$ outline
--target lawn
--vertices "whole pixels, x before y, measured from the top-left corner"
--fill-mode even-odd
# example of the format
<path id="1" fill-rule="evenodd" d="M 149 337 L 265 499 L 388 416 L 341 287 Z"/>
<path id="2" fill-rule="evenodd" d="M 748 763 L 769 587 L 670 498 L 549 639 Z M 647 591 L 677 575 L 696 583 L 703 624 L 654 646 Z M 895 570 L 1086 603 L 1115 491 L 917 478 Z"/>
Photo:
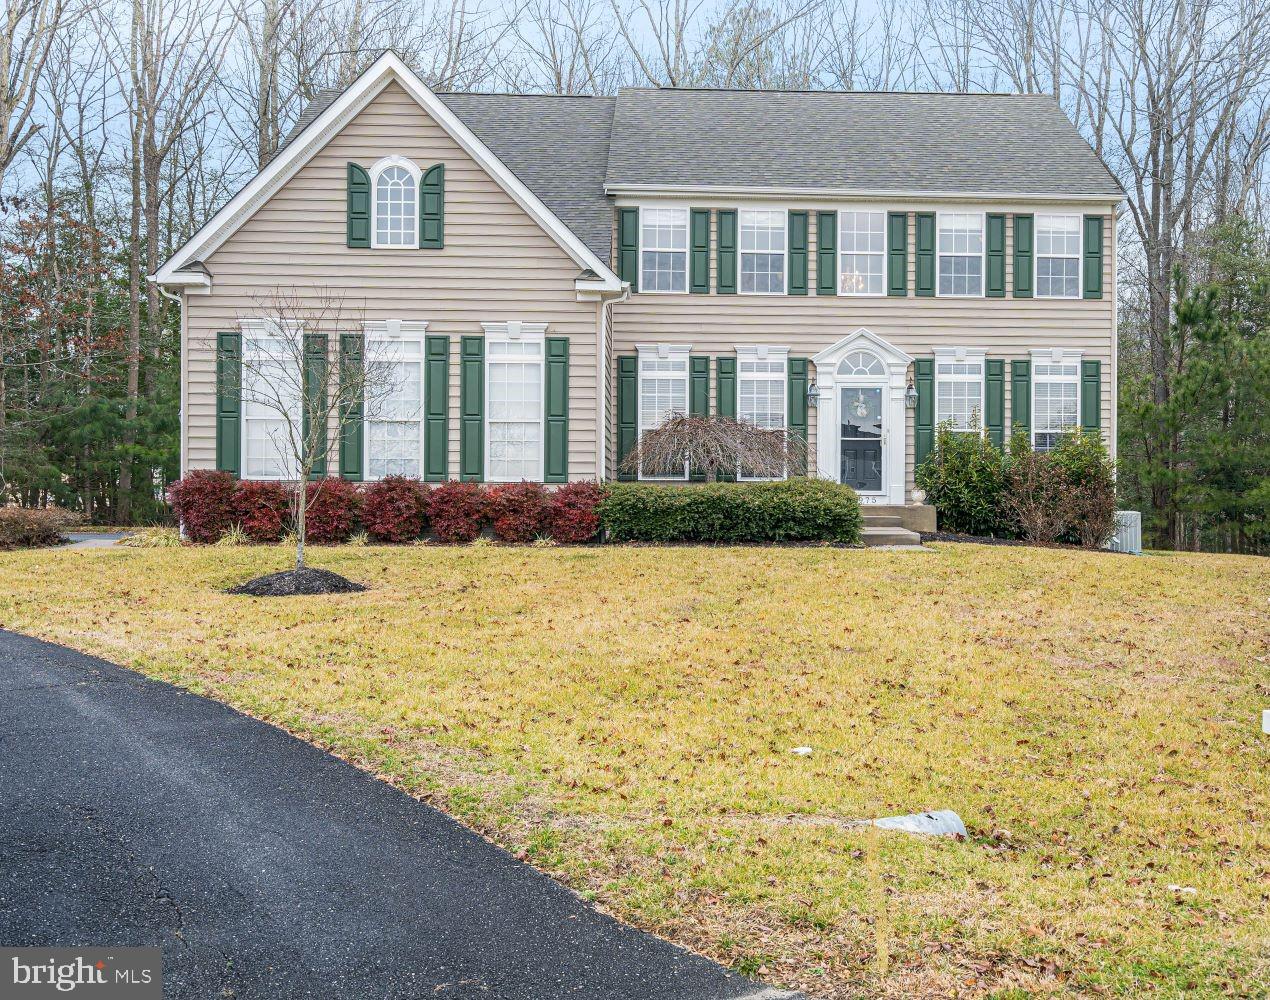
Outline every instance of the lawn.
<path id="1" fill-rule="evenodd" d="M 1270 560 L 1202 555 L 1123 556 L 1076 551 L 942 544 L 925 553 L 805 548 L 651 548 L 349 547 L 315 551 L 313 563 L 371 585 L 367 594 L 278 600 L 227 597 L 221 588 L 288 563 L 284 548 L 118 549 L 0 554 L 0 625 L 69 644 L 214 697 L 313 741 L 445 809 L 624 918 L 768 981 L 824 997 L 968 995 L 1266 996 L 1270 972 L 1270 738 L 1260 734 L 1259 712 L 1270 705 Z M 958 810 L 972 834 L 963 842 L 849 827 L 848 819 L 938 808 Z"/>

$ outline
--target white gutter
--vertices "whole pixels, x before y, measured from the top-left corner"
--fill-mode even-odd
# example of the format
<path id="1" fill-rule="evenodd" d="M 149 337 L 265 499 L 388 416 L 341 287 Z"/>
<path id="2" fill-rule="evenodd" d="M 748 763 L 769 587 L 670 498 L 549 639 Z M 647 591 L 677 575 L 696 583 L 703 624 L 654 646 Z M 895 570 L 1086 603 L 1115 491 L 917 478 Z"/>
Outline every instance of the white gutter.
<path id="1" fill-rule="evenodd" d="M 1032 201 L 1062 203 L 1094 203 L 1121 202 L 1125 196 L 1108 193 L 1068 195 L 995 191 L 975 192 L 951 192 L 939 191 L 915 193 L 912 189 L 801 188 L 795 187 L 681 185 L 606 183 L 604 189 L 606 194 L 613 196 L 677 195 L 727 197 L 734 196 L 779 198 L 878 199 L 906 202 L 947 201 L 951 200 L 1000 202 L 1005 201 Z"/>
<path id="2" fill-rule="evenodd" d="M 597 376 L 599 380 L 597 387 L 598 415 L 597 481 L 604 481 L 607 477 L 606 463 L 608 442 L 607 416 L 611 360 L 608 356 L 608 343 L 606 332 L 612 320 L 611 307 L 629 299 L 631 292 L 630 282 L 623 282 L 621 294 L 601 301 L 597 334 L 598 352 Z M 609 323 L 605 322 L 607 316 Z"/>

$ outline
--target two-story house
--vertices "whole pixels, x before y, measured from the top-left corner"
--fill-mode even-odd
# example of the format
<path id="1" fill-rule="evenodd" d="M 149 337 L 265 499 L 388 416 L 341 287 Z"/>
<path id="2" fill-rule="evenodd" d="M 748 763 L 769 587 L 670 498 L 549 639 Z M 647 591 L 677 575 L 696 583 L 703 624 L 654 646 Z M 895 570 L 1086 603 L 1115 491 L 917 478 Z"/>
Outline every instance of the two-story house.
<path id="1" fill-rule="evenodd" d="M 220 467 L 244 478 L 296 478 L 273 438 L 277 415 L 255 409 L 218 375 L 277 331 L 258 305 L 271 287 L 335 293 L 358 308 L 358 330 L 323 330 L 333 356 L 354 336 L 393 341 L 401 357 L 398 397 L 369 411 L 331 442 L 330 473 L 364 481 L 397 472 L 430 480 L 566 482 L 620 476 L 619 461 L 641 434 L 673 412 L 719 413 L 807 435 L 810 473 L 853 485 L 865 503 L 913 507 L 913 474 L 941 421 L 1002 440 L 1020 426 L 1041 449 L 1075 426 L 1098 429 L 1115 448 L 1116 335 L 1114 218 L 1124 192 L 1050 97 L 1016 95 L 624 89 L 615 98 L 432 93 L 402 61 L 388 52 L 346 89 L 317 99 L 274 159 L 152 277 L 182 299 L 181 470 Z"/>

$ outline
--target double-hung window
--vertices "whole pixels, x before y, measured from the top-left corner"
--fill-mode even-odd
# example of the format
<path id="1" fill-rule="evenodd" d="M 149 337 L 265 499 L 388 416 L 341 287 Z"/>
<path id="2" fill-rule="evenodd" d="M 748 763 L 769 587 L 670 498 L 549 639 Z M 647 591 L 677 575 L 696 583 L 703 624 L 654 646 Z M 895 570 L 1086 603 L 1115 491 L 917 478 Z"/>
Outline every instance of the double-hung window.
<path id="1" fill-rule="evenodd" d="M 787 366 L 788 350 L 784 348 L 759 347 L 737 347 L 737 418 L 765 430 L 782 431 L 787 427 Z M 748 475 L 743 467 L 739 472 L 740 479 L 758 478 Z"/>
<path id="2" fill-rule="evenodd" d="M 544 366 L 545 324 L 484 323 L 486 335 L 486 480 L 492 482 L 542 481 L 544 474 Z"/>
<path id="3" fill-rule="evenodd" d="M 982 213 L 942 213 L 938 213 L 938 294 L 946 296 L 981 296 L 983 292 L 984 248 L 984 217 Z"/>
<path id="4" fill-rule="evenodd" d="M 421 479 L 423 467 L 424 371 L 424 335 L 427 323 L 390 321 L 366 324 L 365 362 L 373 375 L 364 400 L 365 440 L 366 444 L 364 478 L 376 481 L 392 474 Z"/>
<path id="5" fill-rule="evenodd" d="M 373 192 L 372 245 L 377 248 L 403 247 L 410 248 L 418 246 L 418 190 L 421 171 L 413 162 L 403 157 L 393 156 L 379 161 L 370 171 Z"/>
<path id="6" fill-rule="evenodd" d="M 242 321 L 242 475 L 245 480 L 298 480 L 297 450 L 301 444 L 303 429 L 302 396 L 301 329 L 285 327 L 272 320 Z"/>
<path id="7" fill-rule="evenodd" d="M 785 289 L 787 233 L 787 213 L 783 210 L 754 210 L 744 209 L 739 212 L 740 232 L 740 292 L 754 294 L 783 294 Z"/>
<path id="8" fill-rule="evenodd" d="M 671 416 L 683 416 L 688 413 L 689 385 L 689 346 L 641 345 L 638 349 L 638 404 L 637 427 L 640 436 L 659 427 Z M 688 471 L 686 464 L 683 469 L 668 473 L 664 470 L 654 470 L 647 474 L 641 467 L 639 478 L 674 479 L 687 479 Z"/>
<path id="9" fill-rule="evenodd" d="M 1081 217 L 1077 215 L 1055 215 L 1044 214 L 1035 216 L 1036 246 L 1036 296 L 1054 298 L 1062 297 L 1074 298 L 1079 296 L 1079 281 L 1081 257 Z"/>
<path id="10" fill-rule="evenodd" d="M 1037 450 L 1048 451 L 1056 446 L 1063 435 L 1079 430 L 1079 401 L 1081 356 L 1080 352 L 1053 350 L 1032 353 L 1033 410 L 1032 415 L 1033 445 Z"/>
<path id="11" fill-rule="evenodd" d="M 885 240 L 885 213 L 865 211 L 841 211 L 839 217 L 840 272 L 840 292 L 847 295 L 882 295 L 884 290 Z"/>
<path id="12" fill-rule="evenodd" d="M 960 348 L 935 350 L 935 419 L 937 425 L 947 422 L 954 431 L 980 431 L 984 423 L 984 385 L 985 351 Z"/>
<path id="13" fill-rule="evenodd" d="M 688 243 L 688 208 L 643 208 L 640 213 L 641 231 L 641 242 L 639 287 L 641 291 L 662 292 L 683 292 L 687 291 Z"/>

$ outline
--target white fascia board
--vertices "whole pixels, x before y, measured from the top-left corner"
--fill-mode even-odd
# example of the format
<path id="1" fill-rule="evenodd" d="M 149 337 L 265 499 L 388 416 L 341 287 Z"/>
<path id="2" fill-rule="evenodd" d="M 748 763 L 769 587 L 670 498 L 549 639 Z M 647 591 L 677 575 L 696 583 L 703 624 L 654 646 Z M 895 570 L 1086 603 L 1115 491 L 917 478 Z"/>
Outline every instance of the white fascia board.
<path id="1" fill-rule="evenodd" d="M 386 52 L 373 62 L 334 102 L 313 121 L 152 276 L 157 283 L 167 284 L 188 261 L 206 258 L 250 218 L 259 207 L 317 153 L 349 121 L 395 79 L 451 137 L 499 183 L 502 188 L 583 268 L 590 268 L 614 290 L 622 288 L 619 278 L 569 228 L 535 196 L 451 110 L 443 103 L 395 53 Z"/>
<path id="2" fill-rule="evenodd" d="M 146 280 L 171 288 L 176 288 L 196 294 L 210 292 L 212 287 L 212 280 L 211 275 L 201 270 L 182 271 L 178 270 L 172 272 L 171 277 L 165 281 L 160 281 L 157 275 L 148 275 Z"/>
<path id="3" fill-rule="evenodd" d="M 605 183 L 605 194 L 619 198 L 626 197 L 643 199 L 685 197 L 806 198 L 872 200 L 886 200 L 900 202 L 1049 202 L 1069 204 L 1090 204 L 1119 206 L 1126 197 L 1107 194 L 1084 194 L 1080 195 L 1023 193 L 1003 191 L 968 192 L 915 192 L 911 190 L 881 189 L 874 190 L 756 186 L 665 185 L 654 184 Z"/>

